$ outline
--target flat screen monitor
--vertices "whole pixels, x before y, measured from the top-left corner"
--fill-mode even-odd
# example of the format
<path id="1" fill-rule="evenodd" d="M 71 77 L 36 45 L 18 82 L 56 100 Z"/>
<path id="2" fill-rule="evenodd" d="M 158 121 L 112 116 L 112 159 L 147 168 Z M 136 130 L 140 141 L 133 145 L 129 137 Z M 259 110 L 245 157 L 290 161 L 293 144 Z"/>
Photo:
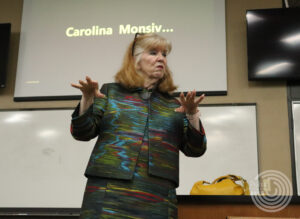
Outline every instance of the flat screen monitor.
<path id="1" fill-rule="evenodd" d="M 281 8 L 279 9 L 268 9 L 248 10 L 246 14 L 247 24 L 247 35 L 248 57 L 248 80 L 300 80 L 300 8 L 293 8 L 285 9 Z"/>
<path id="2" fill-rule="evenodd" d="M 8 56 L 9 47 L 9 43 L 11 28 L 11 24 L 9 23 L 1 23 L 0 26 L 0 88 L 1 88 L 5 87 L 6 83 L 7 68 Z"/>

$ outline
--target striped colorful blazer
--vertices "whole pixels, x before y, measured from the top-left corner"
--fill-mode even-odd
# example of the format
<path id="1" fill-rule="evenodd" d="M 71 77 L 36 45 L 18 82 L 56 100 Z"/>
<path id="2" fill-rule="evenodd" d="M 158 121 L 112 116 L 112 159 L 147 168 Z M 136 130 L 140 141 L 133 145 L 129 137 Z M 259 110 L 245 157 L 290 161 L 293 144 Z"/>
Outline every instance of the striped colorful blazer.
<path id="1" fill-rule="evenodd" d="M 201 156 L 206 150 L 206 138 L 204 130 L 200 120 L 200 132 L 193 128 L 184 114 L 173 111 L 180 106 L 178 100 L 171 96 L 157 91 L 153 91 L 149 99 L 142 98 L 142 93 L 146 91 L 140 88 L 132 89 L 126 89 L 117 83 L 103 84 L 101 92 L 107 96 L 104 98 L 95 98 L 94 103 L 83 115 L 79 116 L 79 104 L 72 115 L 71 132 L 74 138 L 78 140 L 87 141 L 97 136 L 98 138 L 88 163 L 85 173 L 86 176 L 93 176 L 122 179 L 132 179 L 137 159 L 145 132 L 146 125 L 148 125 L 149 151 L 149 174 L 167 179 L 173 181 L 178 187 L 179 183 L 179 149 L 187 156 L 196 157 Z"/>

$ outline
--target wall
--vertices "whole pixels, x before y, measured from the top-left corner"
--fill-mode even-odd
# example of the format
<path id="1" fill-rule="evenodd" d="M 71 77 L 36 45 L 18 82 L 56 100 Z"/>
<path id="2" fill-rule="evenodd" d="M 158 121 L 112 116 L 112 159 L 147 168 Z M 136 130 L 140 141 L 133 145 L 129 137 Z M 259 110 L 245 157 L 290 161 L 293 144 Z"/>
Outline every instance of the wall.
<path id="1" fill-rule="evenodd" d="M 47 108 L 68 107 L 72 107 L 76 105 L 76 101 L 63 101 L 25 102 L 13 102 L 14 87 L 16 76 L 19 43 L 20 37 L 21 21 L 23 0 L 0 0 L 0 23 L 8 23 L 8 22 L 12 24 L 12 32 L 10 44 L 10 50 L 8 67 L 7 84 L 6 88 L 0 90 L 0 109 L 8 109 L 31 108 Z M 74 82 L 78 82 L 76 81 L 79 80 L 74 78 Z"/>
<path id="2" fill-rule="evenodd" d="M 247 9 L 270 8 L 277 8 L 281 7 L 281 0 L 227 0 L 226 7 L 227 55 L 228 89 L 228 95 L 225 97 L 208 97 L 205 103 L 218 103 L 257 102 L 257 108 L 259 165 L 261 171 L 272 169 L 284 172 L 291 180 L 291 166 L 288 122 L 287 99 L 287 91 L 285 82 L 249 82 L 247 78 L 247 52 L 246 19 L 245 15 Z"/>

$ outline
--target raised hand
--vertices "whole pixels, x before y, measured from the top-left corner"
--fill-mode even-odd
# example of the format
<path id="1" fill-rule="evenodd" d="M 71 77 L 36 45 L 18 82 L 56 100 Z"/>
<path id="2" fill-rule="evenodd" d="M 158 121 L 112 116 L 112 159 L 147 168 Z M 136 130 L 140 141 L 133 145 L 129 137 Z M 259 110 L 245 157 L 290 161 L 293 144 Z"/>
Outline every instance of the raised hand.
<path id="1" fill-rule="evenodd" d="M 196 91 L 194 90 L 192 91 L 187 93 L 186 98 L 183 93 L 184 92 L 181 92 L 179 101 L 181 105 L 181 106 L 175 109 L 176 112 L 178 112 L 190 114 L 194 114 L 198 112 L 198 107 L 199 103 L 203 100 L 205 95 L 203 93 L 199 98 L 195 98 L 196 94 Z"/>
<path id="2" fill-rule="evenodd" d="M 79 79 L 79 84 L 77 84 L 71 83 L 71 86 L 80 90 L 81 90 L 82 94 L 84 98 L 89 99 L 96 97 L 103 98 L 106 96 L 99 91 L 99 87 L 98 82 L 93 80 L 88 76 L 86 76 L 86 81 L 80 80 Z"/>

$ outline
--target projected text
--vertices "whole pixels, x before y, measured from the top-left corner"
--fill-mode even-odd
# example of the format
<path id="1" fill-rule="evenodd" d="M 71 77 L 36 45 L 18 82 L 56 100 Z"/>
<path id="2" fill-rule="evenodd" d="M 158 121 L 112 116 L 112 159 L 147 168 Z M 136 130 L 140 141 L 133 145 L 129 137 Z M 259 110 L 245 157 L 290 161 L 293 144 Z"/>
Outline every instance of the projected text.
<path id="1" fill-rule="evenodd" d="M 98 26 L 92 26 L 92 28 L 82 29 L 75 29 L 74 27 L 70 27 L 66 29 L 66 36 L 71 37 L 88 36 L 95 36 L 108 35 L 112 35 L 113 31 L 113 29 L 109 27 L 107 28 L 102 28 Z"/>
<path id="2" fill-rule="evenodd" d="M 165 28 L 161 25 L 155 24 L 154 22 L 150 24 L 152 25 L 143 25 L 137 26 L 129 24 L 124 25 L 122 24 L 119 25 L 117 33 L 120 35 L 132 34 L 139 33 L 153 33 L 168 32 L 172 32 L 175 30 L 172 28 Z M 102 27 L 95 25 L 91 26 L 93 27 L 87 28 L 83 28 L 79 29 L 74 27 L 68 27 L 65 32 L 66 36 L 69 37 L 80 37 L 87 36 L 85 37 L 94 36 L 98 36 L 113 35 L 114 31 L 112 27 Z"/>

